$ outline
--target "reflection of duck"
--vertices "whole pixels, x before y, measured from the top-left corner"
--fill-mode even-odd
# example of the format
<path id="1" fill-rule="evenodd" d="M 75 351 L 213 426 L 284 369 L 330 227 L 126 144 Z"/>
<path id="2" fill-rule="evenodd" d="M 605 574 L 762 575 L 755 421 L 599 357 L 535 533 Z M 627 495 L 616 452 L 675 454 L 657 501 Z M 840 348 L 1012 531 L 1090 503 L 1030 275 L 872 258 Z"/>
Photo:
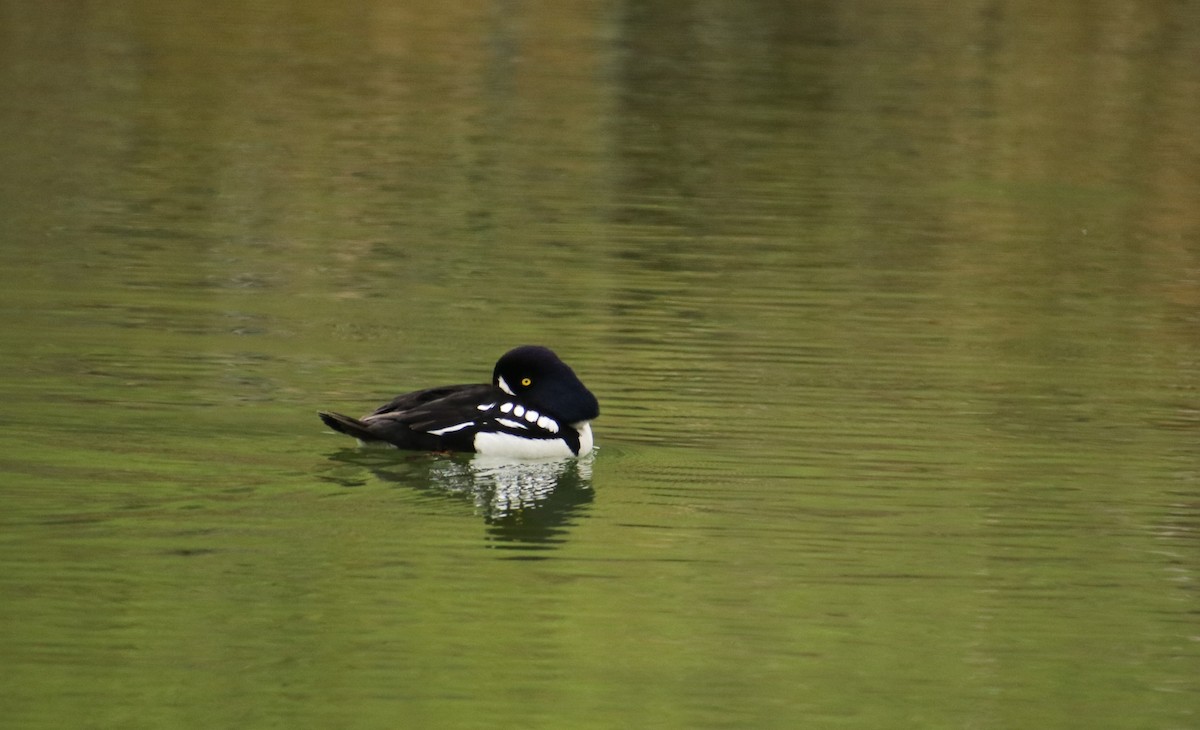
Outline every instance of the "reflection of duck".
<path id="1" fill-rule="evenodd" d="M 560 542 L 568 526 L 573 523 L 583 505 L 592 502 L 591 473 L 591 458 L 530 462 L 506 460 L 480 455 L 467 462 L 442 461 L 442 469 L 430 470 L 435 482 L 446 489 L 470 494 L 478 511 L 483 514 L 490 527 L 489 534 L 497 543 L 544 544 Z"/>
<path id="2" fill-rule="evenodd" d="M 443 386 L 400 395 L 360 420 L 329 411 L 318 414 L 331 429 L 359 438 L 361 443 L 382 442 L 398 448 L 431 451 L 463 451 L 522 458 L 547 458 L 587 455 L 593 444 L 590 422 L 600 414 L 597 400 L 565 363 L 546 347 L 522 346 L 509 351 L 495 363 L 491 384 Z"/>
<path id="3" fill-rule="evenodd" d="M 366 470 L 382 481 L 469 499 L 488 524 L 489 538 L 497 543 L 511 543 L 515 547 L 548 547 L 562 540 L 567 528 L 578 518 L 584 506 L 592 501 L 592 457 L 534 461 L 524 461 L 479 455 L 470 457 L 416 455 L 398 460 L 393 452 L 343 450 L 330 457 L 337 462 Z M 344 473 L 330 479 L 346 486 L 358 486 L 364 483 L 360 477 Z"/>

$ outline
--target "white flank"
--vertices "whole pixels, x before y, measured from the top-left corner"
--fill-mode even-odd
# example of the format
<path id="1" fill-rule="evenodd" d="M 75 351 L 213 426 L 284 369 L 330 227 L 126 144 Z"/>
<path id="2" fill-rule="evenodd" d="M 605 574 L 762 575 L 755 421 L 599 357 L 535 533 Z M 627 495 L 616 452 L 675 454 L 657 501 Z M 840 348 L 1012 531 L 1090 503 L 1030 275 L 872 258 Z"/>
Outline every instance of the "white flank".
<path id="1" fill-rule="evenodd" d="M 506 393 L 511 396 L 515 395 L 514 391 L 511 389 L 502 376 L 500 376 L 497 381 L 498 387 Z"/>
<path id="2" fill-rule="evenodd" d="M 476 451 L 481 455 L 525 459 L 540 459 L 569 457 L 574 455 L 563 439 L 530 439 L 514 434 L 490 432 L 480 432 L 475 435 L 474 444 Z M 580 446 L 579 456 L 588 455 L 593 449 L 593 439 L 590 422 L 584 421 L 571 425 L 579 432 Z"/>
<path id="3" fill-rule="evenodd" d="M 512 434 L 492 432 L 480 432 L 475 435 L 474 445 L 477 452 L 484 455 L 526 459 L 540 459 L 569 457 L 573 455 L 570 449 L 562 439 L 531 439 Z"/>
<path id="4" fill-rule="evenodd" d="M 474 425 L 474 421 L 469 421 L 463 423 L 435 430 L 431 430 L 426 433 L 433 435 L 444 435 L 444 434 L 460 430 L 468 427 Z"/>

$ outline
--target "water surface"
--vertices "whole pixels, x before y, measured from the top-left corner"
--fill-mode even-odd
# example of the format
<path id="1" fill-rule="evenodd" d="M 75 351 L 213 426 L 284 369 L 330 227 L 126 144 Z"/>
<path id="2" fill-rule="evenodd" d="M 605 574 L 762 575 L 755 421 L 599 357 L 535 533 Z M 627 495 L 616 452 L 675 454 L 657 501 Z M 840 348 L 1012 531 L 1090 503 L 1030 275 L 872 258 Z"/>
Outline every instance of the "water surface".
<path id="1" fill-rule="evenodd" d="M 4 428 L 0 433 L 0 711 L 14 727 L 533 727 L 1190 728 L 1199 722 L 1200 350 L 1200 14 L 1185 4 L 1070 3 L 1052 8 L 817 3 L 481 4 L 115 4 L 61 8 L 0 1 L 0 357 Z M 602 401 L 594 458 L 514 467 L 457 456 L 361 451 L 314 418 L 321 407 L 359 414 L 405 389 L 486 379 L 498 354 L 524 341 L 554 346 Z"/>

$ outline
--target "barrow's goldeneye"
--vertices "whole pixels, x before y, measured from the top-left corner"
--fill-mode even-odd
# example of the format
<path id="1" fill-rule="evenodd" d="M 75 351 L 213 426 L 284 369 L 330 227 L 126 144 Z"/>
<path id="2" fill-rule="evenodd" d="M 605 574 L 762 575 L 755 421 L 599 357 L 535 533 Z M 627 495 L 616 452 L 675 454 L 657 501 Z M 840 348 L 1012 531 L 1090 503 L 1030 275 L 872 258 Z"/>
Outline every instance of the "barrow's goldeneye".
<path id="1" fill-rule="evenodd" d="M 456 385 L 431 388 L 400 395 L 359 420 L 331 412 L 318 412 L 320 417 L 330 428 L 359 439 L 360 443 L 381 442 L 403 449 L 434 451 L 461 451 L 521 458 L 546 458 L 587 455 L 593 448 L 590 422 L 600 414 L 597 399 L 559 357 L 547 347 L 527 345 L 510 350 L 499 359 L 494 367 L 491 384 Z"/>

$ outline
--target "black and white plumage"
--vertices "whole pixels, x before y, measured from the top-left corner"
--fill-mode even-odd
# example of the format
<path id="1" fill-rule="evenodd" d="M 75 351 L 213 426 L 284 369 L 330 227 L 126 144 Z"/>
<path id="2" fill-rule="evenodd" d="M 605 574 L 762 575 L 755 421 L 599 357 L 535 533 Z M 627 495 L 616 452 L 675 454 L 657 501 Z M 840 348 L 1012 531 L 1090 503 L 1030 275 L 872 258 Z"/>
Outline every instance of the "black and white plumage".
<path id="1" fill-rule="evenodd" d="M 520 458 L 548 458 L 586 455 L 593 449 L 590 421 L 600 415 L 597 399 L 556 354 L 546 347 L 526 345 L 510 350 L 495 363 L 491 383 L 436 387 L 400 395 L 359 420 L 333 412 L 319 412 L 319 416 L 330 428 L 358 439 L 361 443 L 382 442 L 401 449 L 433 451 L 461 451 Z"/>

